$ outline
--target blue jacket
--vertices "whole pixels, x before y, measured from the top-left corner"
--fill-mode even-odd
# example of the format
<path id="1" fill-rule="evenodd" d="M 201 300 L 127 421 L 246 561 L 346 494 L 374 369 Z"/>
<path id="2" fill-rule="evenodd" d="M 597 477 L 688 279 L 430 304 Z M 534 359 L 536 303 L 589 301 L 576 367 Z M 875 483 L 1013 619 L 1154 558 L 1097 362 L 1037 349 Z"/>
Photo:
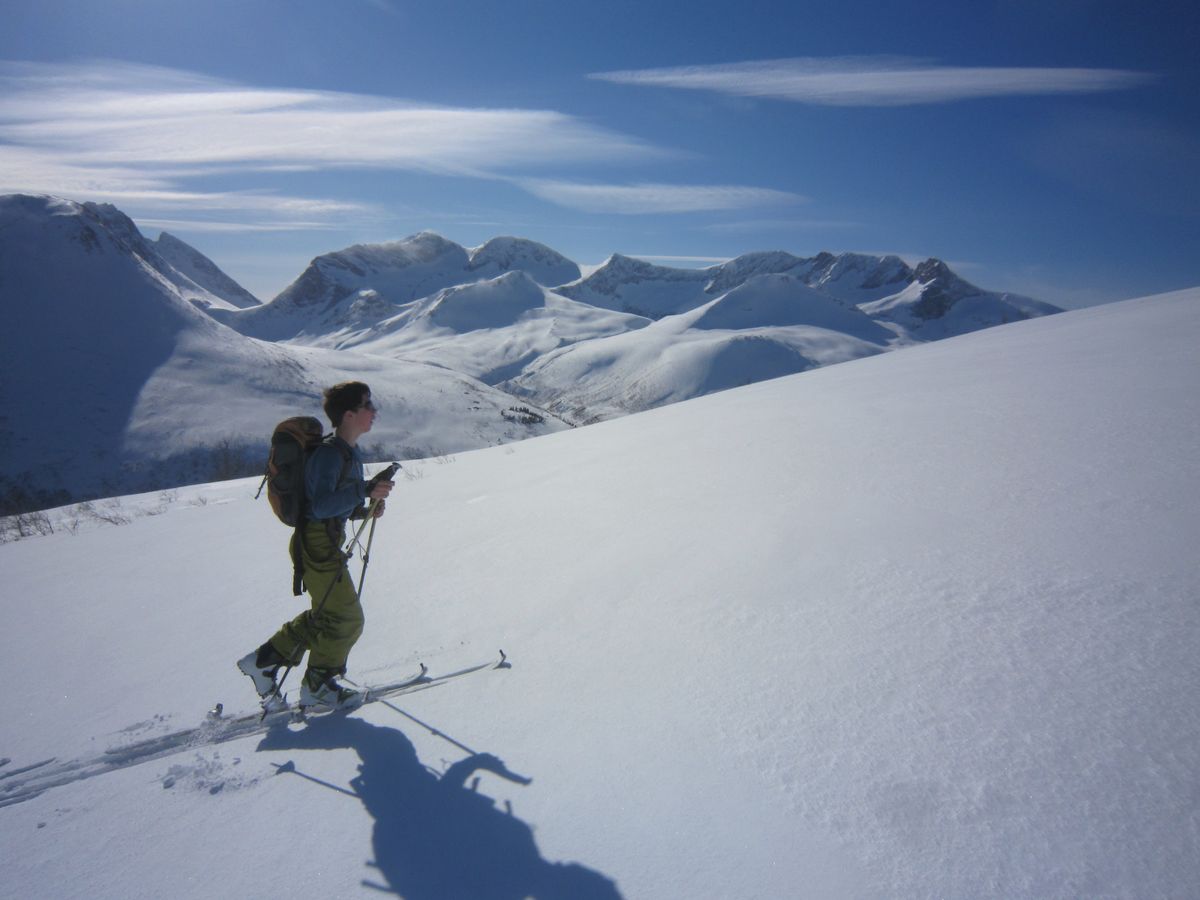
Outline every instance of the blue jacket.
<path id="1" fill-rule="evenodd" d="M 364 478 L 363 461 L 357 447 L 352 447 L 336 435 L 330 443 L 324 443 L 317 447 L 308 460 L 305 471 L 308 519 L 347 519 L 362 505 L 367 493 L 367 483 Z M 341 477 L 347 453 L 350 459 L 345 478 Z"/>

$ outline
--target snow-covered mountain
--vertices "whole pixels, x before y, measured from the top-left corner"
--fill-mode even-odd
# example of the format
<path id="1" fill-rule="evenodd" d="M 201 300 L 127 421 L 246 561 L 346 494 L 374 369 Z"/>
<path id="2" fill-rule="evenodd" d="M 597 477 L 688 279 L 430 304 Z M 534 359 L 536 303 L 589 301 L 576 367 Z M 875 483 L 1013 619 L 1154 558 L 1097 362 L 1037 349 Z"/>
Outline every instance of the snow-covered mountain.
<path id="1" fill-rule="evenodd" d="M 664 316 L 643 329 L 571 345 L 544 355 L 501 386 L 577 421 L 588 422 L 640 411 L 730 388 L 883 352 L 896 336 L 857 308 L 813 289 L 790 275 L 755 275 L 725 293 L 686 313 Z"/>
<path id="2" fill-rule="evenodd" d="M 823 253 L 811 258 L 800 258 L 784 252 L 750 253 L 705 269 L 676 269 L 615 255 L 589 276 L 556 289 L 565 296 L 597 306 L 657 318 L 689 311 L 755 277 L 766 274 L 788 275 L 826 295 L 863 308 L 869 315 L 895 324 L 911 336 L 928 340 L 1061 311 L 1057 307 L 1015 295 L 985 291 L 956 276 L 941 260 L 929 259 L 913 269 L 897 257 Z"/>
<path id="3" fill-rule="evenodd" d="M 541 286 L 522 271 L 513 271 L 493 279 L 449 288 L 406 306 L 401 312 L 370 327 L 341 337 L 335 346 L 444 366 L 494 385 L 513 377 L 539 358 L 559 348 L 644 328 L 650 320 L 572 301 Z"/>
<path id="4" fill-rule="evenodd" d="M 153 246 L 157 253 L 177 271 L 187 276 L 193 282 L 227 303 L 229 308 L 238 309 L 250 308 L 260 305 L 260 301 L 224 272 L 204 254 L 167 232 L 162 232 Z"/>
<path id="5" fill-rule="evenodd" d="M 914 269 L 895 256 L 875 257 L 850 253 L 802 258 L 781 252 L 752 253 L 706 269 L 677 269 L 615 255 L 593 273 L 549 288 L 558 278 L 578 274 L 578 267 L 550 249 L 531 242 L 502 237 L 470 251 L 429 231 L 394 243 L 354 247 L 315 259 L 304 275 L 267 306 L 237 314 L 214 313 L 244 333 L 310 346 L 350 348 L 446 366 L 505 388 L 584 423 L 906 345 L 1058 311 L 1055 307 L 1025 298 L 983 291 L 958 277 L 942 262 L 931 259 Z M 651 319 L 663 324 L 642 331 Z"/>
<path id="6" fill-rule="evenodd" d="M 394 457 L 433 455 L 508 441 L 566 427 L 538 411 L 513 413 L 514 398 L 464 375 L 442 368 L 355 353 L 273 344 L 244 337 L 205 313 L 192 301 L 213 296 L 167 264 L 131 221 L 112 208 L 43 197 L 13 195 L 0 198 L 0 267 L 5 323 L 0 349 L 4 418 L 0 425 L 0 492 L 9 506 L 44 506 L 50 501 L 169 486 L 212 477 L 216 468 L 244 472 L 247 458 L 260 459 L 273 424 L 291 414 L 320 414 L 320 390 L 340 380 L 366 380 L 384 412 L 367 443 Z"/>
<path id="7" fill-rule="evenodd" d="M 404 304 L 461 282 L 470 261 L 466 249 L 431 232 L 423 232 L 401 241 L 369 245 L 358 245 L 315 258 L 302 275 L 271 301 L 259 308 L 220 317 L 223 321 L 244 334 L 269 340 L 292 340 L 298 342 L 319 343 L 328 336 L 374 323 L 395 313 Z"/>
<path id="8" fill-rule="evenodd" d="M 359 710 L 227 740 L 204 712 L 220 700 L 227 715 L 254 711 L 257 697 L 232 663 L 303 606 L 290 599 L 286 535 L 247 480 L 120 500 L 90 516 L 76 508 L 49 511 L 55 534 L 0 545 L 0 614 L 11 626 L 0 662 L 0 831 L 3 898 L 269 897 L 285 893 L 336 898 L 711 898 L 1189 898 L 1200 883 L 1196 795 L 1200 768 L 1200 558 L 1195 546 L 1200 527 L 1200 290 L 1022 322 L 706 397 L 583 429 L 413 467 L 377 529 L 365 588 L 366 630 L 349 660 L 349 676 L 368 685 L 412 674 L 422 660 L 436 676 L 507 653 L 513 664 Z"/>
<path id="9" fill-rule="evenodd" d="M 494 278 L 512 272 L 521 272 L 536 282 L 553 285 L 579 276 L 578 266 L 541 244 L 514 238 L 497 238 L 471 251 L 432 232 L 423 232 L 402 240 L 383 244 L 359 245 L 315 258 L 301 276 L 266 306 L 220 319 L 245 334 L 271 340 L 284 340 L 326 346 L 349 334 L 398 314 L 404 305 L 450 287 Z"/>
<path id="10" fill-rule="evenodd" d="M 912 281 L 899 293 L 877 300 L 861 303 L 861 309 L 876 319 L 896 323 L 909 334 L 924 340 L 936 339 L 983 329 L 997 325 L 1060 312 L 1055 306 L 1015 294 L 983 291 L 955 275 L 942 261 L 931 259 L 920 264 L 912 273 Z"/>
<path id="11" fill-rule="evenodd" d="M 712 279 L 709 269 L 682 269 L 662 266 L 615 253 L 601 266 L 586 277 L 555 289 L 562 295 L 591 305 L 655 319 L 692 309 L 705 299 L 704 290 Z"/>
<path id="12" fill-rule="evenodd" d="M 209 260 L 192 247 L 164 233 L 157 242 L 148 241 L 130 218 L 111 204 L 84 203 L 76 204 L 96 228 L 101 228 L 118 247 L 139 260 L 142 265 L 154 271 L 162 280 L 170 285 L 178 296 L 201 309 L 230 309 L 259 302 Z M 10 211 L 21 205 L 20 194 L 2 198 Z"/>
<path id="13" fill-rule="evenodd" d="M 534 241 L 506 236 L 494 238 L 470 251 L 468 270 L 482 278 L 489 278 L 512 272 L 522 272 L 538 283 L 549 287 L 577 280 L 581 277 L 580 266 L 557 252 Z"/>

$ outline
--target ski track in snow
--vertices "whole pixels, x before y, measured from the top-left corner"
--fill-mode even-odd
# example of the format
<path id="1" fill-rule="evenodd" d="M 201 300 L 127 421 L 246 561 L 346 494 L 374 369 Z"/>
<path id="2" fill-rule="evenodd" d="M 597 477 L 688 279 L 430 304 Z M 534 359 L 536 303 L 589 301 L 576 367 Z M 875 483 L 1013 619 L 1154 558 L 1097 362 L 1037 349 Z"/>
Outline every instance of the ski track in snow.
<path id="1" fill-rule="evenodd" d="M 52 757 L 0 774 L 0 808 L 21 803 L 41 795 L 50 789 L 192 750 L 200 750 L 243 738 L 259 735 L 301 720 L 293 704 L 264 716 L 261 710 L 230 716 L 211 713 L 200 725 L 109 749 L 99 756 L 60 762 Z M 363 705 L 442 686 L 460 678 L 486 671 L 512 667 L 502 652 L 499 658 L 435 677 L 420 675 L 368 689 L 368 696 Z M 169 789 L 184 775 L 192 776 L 200 785 L 214 793 L 221 791 L 226 781 L 217 777 L 220 766 L 216 761 L 201 759 L 196 767 L 172 766 L 162 784 Z M 142 722 L 123 729 L 118 733 L 132 733 L 144 729 L 150 723 Z M 7 765 L 11 760 L 5 757 L 1 765 Z M 316 715 L 337 715 L 331 712 Z"/>

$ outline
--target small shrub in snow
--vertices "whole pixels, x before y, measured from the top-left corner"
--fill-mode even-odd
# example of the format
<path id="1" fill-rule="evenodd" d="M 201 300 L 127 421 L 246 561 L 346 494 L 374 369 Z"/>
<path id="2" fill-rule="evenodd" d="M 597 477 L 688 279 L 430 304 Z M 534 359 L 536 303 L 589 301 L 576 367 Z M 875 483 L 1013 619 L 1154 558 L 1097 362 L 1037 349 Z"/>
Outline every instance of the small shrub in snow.
<path id="1" fill-rule="evenodd" d="M 55 531 L 49 518 L 44 512 L 34 511 L 0 518 L 0 543 L 6 543 L 28 537 L 51 534 Z"/>

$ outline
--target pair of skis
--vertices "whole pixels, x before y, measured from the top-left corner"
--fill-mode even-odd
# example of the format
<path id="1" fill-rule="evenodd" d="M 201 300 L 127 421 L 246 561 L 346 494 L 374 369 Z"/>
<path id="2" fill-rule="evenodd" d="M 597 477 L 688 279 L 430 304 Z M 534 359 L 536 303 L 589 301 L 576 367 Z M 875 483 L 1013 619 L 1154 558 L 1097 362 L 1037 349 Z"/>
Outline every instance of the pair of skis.
<path id="1" fill-rule="evenodd" d="M 264 700 L 261 713 L 225 717 L 223 704 L 218 703 L 208 711 L 208 721 L 226 723 L 235 726 L 242 721 L 257 718 L 258 723 L 268 726 L 285 721 L 301 722 L 309 715 L 324 715 L 336 712 L 350 712 L 368 704 L 396 696 L 434 687 L 465 676 L 491 669 L 510 669 L 511 664 L 501 648 L 498 660 L 492 660 L 438 676 L 430 677 L 426 666 L 421 662 L 419 674 L 398 681 L 376 685 L 361 685 L 349 682 L 361 690 L 363 700 L 356 705 L 343 710 L 331 709 L 315 706 L 306 708 L 287 702 L 285 696 L 273 695 Z"/>

